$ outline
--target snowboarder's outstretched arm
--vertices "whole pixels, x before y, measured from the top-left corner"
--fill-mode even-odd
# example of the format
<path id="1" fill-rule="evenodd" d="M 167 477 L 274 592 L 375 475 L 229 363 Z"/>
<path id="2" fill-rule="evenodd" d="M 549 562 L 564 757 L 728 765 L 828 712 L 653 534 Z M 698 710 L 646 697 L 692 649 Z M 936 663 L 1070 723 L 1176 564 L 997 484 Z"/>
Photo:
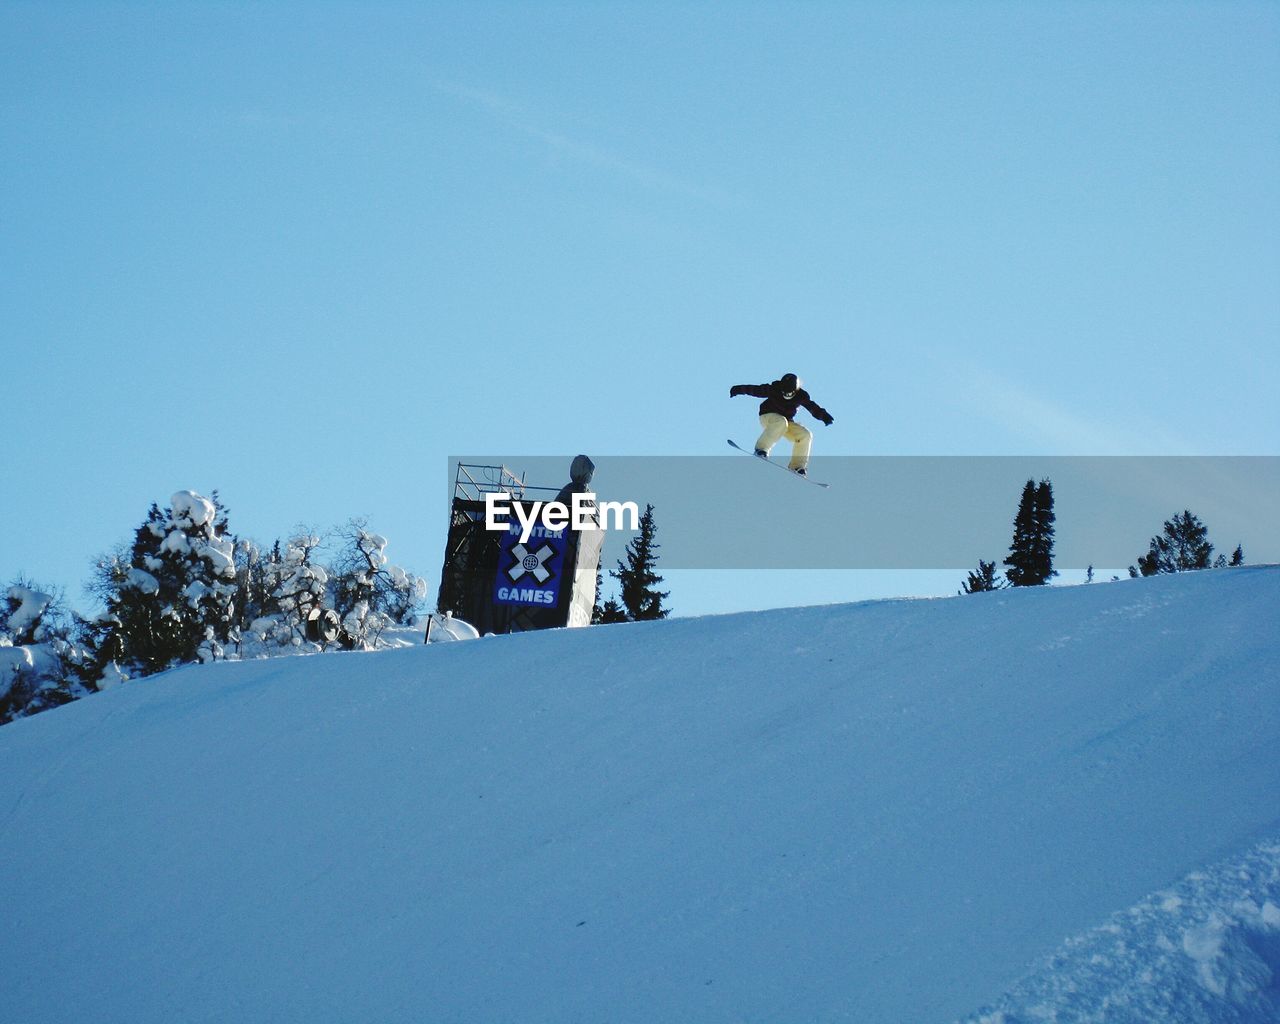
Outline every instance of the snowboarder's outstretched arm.
<path id="1" fill-rule="evenodd" d="M 801 403 L 814 418 L 828 426 L 833 423 L 833 418 L 830 413 L 811 399 L 807 392 L 802 392 L 802 396 Z"/>
<path id="2" fill-rule="evenodd" d="M 770 384 L 754 385 L 739 384 L 731 387 L 729 393 L 730 397 L 734 397 L 740 395 L 746 395 L 758 398 L 767 398 L 770 394 Z"/>

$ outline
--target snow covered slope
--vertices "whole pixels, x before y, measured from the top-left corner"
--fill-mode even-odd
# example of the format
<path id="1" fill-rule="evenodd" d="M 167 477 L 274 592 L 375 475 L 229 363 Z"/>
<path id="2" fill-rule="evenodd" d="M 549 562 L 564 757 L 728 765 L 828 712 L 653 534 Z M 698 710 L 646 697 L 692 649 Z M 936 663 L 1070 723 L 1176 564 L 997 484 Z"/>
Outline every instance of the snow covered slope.
<path id="1" fill-rule="evenodd" d="M 986 1020 L 1150 1020 L 1113 993 L 1160 983 L 1165 967 L 1185 983 L 1177 1019 L 1267 1021 L 1280 1005 L 1280 853 L 1280 569 L 1243 568 L 1094 586 L 790 610 L 536 634 L 399 650 L 190 667 L 0 728 L 0 853 L 8 875 L 0 910 L 0 1017 L 12 1022 L 397 1021 L 770 1021 L 945 1022 L 987 1006 Z M 1168 934 L 1151 921 L 1183 907 L 1185 927 Z"/>

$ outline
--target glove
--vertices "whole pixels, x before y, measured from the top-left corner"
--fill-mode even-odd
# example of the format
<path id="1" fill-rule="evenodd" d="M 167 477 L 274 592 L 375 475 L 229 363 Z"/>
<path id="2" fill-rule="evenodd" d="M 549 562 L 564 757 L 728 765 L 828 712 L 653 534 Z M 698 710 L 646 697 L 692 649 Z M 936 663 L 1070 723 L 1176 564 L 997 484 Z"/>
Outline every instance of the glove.
<path id="1" fill-rule="evenodd" d="M 734 385 L 729 390 L 729 396 L 734 397 L 742 393 L 743 389 L 742 385 Z"/>
<path id="2" fill-rule="evenodd" d="M 834 421 L 833 417 L 828 413 L 821 421 L 827 426 L 832 425 Z"/>

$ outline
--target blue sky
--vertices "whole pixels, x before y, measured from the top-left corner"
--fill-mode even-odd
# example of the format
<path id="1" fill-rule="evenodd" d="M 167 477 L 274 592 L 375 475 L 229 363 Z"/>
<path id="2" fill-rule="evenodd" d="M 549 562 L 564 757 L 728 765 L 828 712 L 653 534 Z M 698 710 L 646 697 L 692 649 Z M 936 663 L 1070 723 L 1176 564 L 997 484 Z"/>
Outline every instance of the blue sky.
<path id="1" fill-rule="evenodd" d="M 0 577 L 21 571 L 78 595 L 94 555 L 128 538 L 150 504 L 180 489 L 221 490 L 237 532 L 269 542 L 301 521 L 323 526 L 360 514 L 390 538 L 391 557 L 438 584 L 450 454 L 723 455 L 725 437 L 755 435 L 754 402 L 727 399 L 727 386 L 797 371 L 837 421 L 816 434 L 821 454 L 1278 454 L 1280 443 L 1280 8 L 1273 4 L 930 4 L 130 5 L 1 3 L 0 16 L 0 332 L 8 442 L 0 501 Z M 741 573 L 674 574 L 671 597 L 681 612 L 955 590 L 955 574 Z M 805 528 L 771 489 L 780 530 Z"/>

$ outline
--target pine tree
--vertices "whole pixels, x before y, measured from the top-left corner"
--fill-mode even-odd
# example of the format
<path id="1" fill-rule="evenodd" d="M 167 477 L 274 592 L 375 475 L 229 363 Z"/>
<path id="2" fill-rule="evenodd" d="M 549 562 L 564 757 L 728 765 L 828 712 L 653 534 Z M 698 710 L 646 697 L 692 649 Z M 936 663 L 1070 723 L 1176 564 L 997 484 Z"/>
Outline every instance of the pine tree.
<path id="1" fill-rule="evenodd" d="M 222 657 L 235 625 L 236 572 L 233 540 L 227 534 L 226 510 L 221 506 L 216 490 L 211 500 L 188 490 L 173 494 L 170 507 L 163 511 L 153 502 L 145 522 L 137 529 L 131 549 L 100 563 L 94 589 L 106 602 L 106 615 L 86 625 L 86 643 L 91 657 L 84 671 L 89 682 L 101 677 L 113 662 L 131 676 L 149 675 L 183 663 Z"/>
<path id="2" fill-rule="evenodd" d="M 655 589 L 664 579 L 655 573 L 657 561 L 656 551 L 660 545 L 655 541 L 656 531 L 652 505 L 648 504 L 640 520 L 640 534 L 629 543 L 626 552 L 626 562 L 618 561 L 618 571 L 609 574 L 620 582 L 621 601 L 628 619 L 634 621 L 663 619 L 669 614 L 670 609 L 663 608 L 662 602 L 670 594 Z"/>
<path id="3" fill-rule="evenodd" d="M 1044 479 L 1037 485 L 1035 508 L 1036 545 L 1035 551 L 1041 584 L 1047 583 L 1050 579 L 1058 575 L 1052 564 L 1056 517 L 1051 481 Z"/>
<path id="4" fill-rule="evenodd" d="M 962 585 L 963 593 L 970 594 L 995 591 L 1003 588 L 1003 583 L 997 577 L 994 561 L 988 562 L 979 559 L 977 571 L 969 571 L 967 580 Z"/>
<path id="5" fill-rule="evenodd" d="M 1243 546 L 1238 544 L 1228 565 L 1232 567 L 1237 567 L 1244 564 L 1244 557 L 1242 547 Z"/>
<path id="6" fill-rule="evenodd" d="M 614 596 L 606 600 L 603 595 L 603 561 L 598 561 L 596 572 L 596 589 L 591 621 L 592 625 L 619 623 L 628 621 L 627 612 Z"/>
<path id="7" fill-rule="evenodd" d="M 599 624 L 606 624 L 619 623 L 628 621 L 627 612 L 615 598 L 609 598 L 602 606 Z"/>
<path id="8" fill-rule="evenodd" d="M 1204 569 L 1211 566 L 1214 547 L 1208 540 L 1208 530 L 1204 523 L 1187 509 L 1164 522 L 1162 534 L 1152 538 L 1147 554 L 1138 558 L 1136 567 L 1129 566 L 1129 576 L 1135 577 Z"/>
<path id="9" fill-rule="evenodd" d="M 598 560 L 595 577 L 595 593 L 591 618 L 591 625 L 602 624 L 604 614 L 602 562 Z"/>
<path id="10" fill-rule="evenodd" d="M 1052 483 L 1043 479 L 1038 485 L 1032 480 L 1028 480 L 1024 487 L 1014 522 L 1014 532 L 1009 555 L 1003 562 L 1008 568 L 1006 576 L 1010 584 L 1015 587 L 1041 585 L 1057 574 L 1052 565 L 1052 558 L 1056 516 L 1053 509 Z"/>

